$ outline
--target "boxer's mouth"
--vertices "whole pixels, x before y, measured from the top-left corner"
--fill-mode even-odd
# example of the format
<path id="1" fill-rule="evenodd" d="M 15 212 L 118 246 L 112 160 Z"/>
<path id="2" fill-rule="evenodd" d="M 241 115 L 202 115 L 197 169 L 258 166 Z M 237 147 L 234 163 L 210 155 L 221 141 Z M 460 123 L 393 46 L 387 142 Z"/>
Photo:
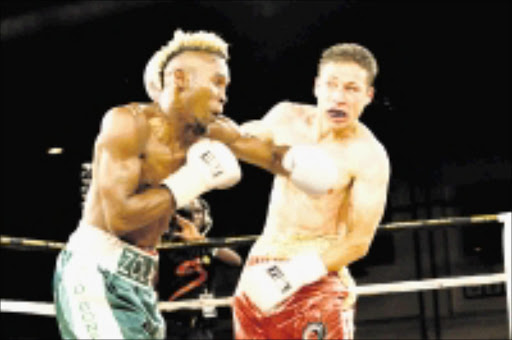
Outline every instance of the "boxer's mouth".
<path id="1" fill-rule="evenodd" d="M 331 117 L 335 119 L 342 119 L 347 117 L 347 113 L 344 111 L 342 110 L 332 109 L 327 111 L 330 117 Z"/>

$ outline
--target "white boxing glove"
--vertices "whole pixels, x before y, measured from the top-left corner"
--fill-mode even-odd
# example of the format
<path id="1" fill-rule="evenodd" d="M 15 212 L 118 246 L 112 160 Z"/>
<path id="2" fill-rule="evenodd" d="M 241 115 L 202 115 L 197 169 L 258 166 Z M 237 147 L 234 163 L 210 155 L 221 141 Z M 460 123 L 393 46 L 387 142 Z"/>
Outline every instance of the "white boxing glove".
<path id="1" fill-rule="evenodd" d="M 204 193 L 213 189 L 226 189 L 234 185 L 240 181 L 241 177 L 241 169 L 238 161 L 229 148 L 220 142 L 204 138 L 191 146 L 188 151 L 185 165 L 169 176 L 162 183 L 172 191 L 178 208 L 182 207 L 189 203 L 194 199 Z"/>
<path id="2" fill-rule="evenodd" d="M 288 152 L 284 155 L 282 163 L 283 167 L 290 172 L 289 177 L 294 184 L 306 193 L 315 195 L 327 193 L 331 189 L 333 189 L 338 180 L 338 169 L 333 159 L 325 151 L 318 147 L 311 145 L 298 145 L 290 148 Z"/>
<path id="3" fill-rule="evenodd" d="M 315 282 L 328 273 L 326 268 L 318 254 L 311 252 L 299 254 L 286 261 L 274 261 L 266 263 L 262 263 L 252 266 L 246 268 L 241 281 L 240 290 L 263 312 L 268 314 L 277 306 L 304 286 L 311 283 Z"/>

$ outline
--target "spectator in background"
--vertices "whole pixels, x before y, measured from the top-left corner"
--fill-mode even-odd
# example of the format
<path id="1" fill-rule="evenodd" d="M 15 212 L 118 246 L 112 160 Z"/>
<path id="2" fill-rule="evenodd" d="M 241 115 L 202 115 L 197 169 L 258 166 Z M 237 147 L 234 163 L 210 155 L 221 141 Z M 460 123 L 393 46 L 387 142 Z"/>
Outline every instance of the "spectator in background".
<path id="1" fill-rule="evenodd" d="M 165 253 L 161 258 L 162 267 L 158 284 L 158 291 L 162 300 L 174 301 L 180 299 L 197 299 L 203 297 L 214 298 L 217 288 L 225 289 L 231 284 L 231 295 L 234 289 L 242 259 L 235 251 L 225 247 L 218 248 L 196 247 L 187 247 L 173 250 Z M 164 236 L 164 240 L 173 241 L 193 241 L 206 239 L 207 233 L 212 229 L 213 223 L 208 203 L 203 198 L 198 198 L 178 211 L 171 222 L 168 234 Z M 182 310 L 174 312 L 167 317 L 167 339 L 213 339 L 214 334 L 215 319 L 217 312 L 214 308 L 200 310 Z M 217 287 L 218 281 L 214 279 L 222 271 L 227 271 L 236 268 L 237 272 L 233 276 L 233 282 L 222 280 L 223 287 Z"/>

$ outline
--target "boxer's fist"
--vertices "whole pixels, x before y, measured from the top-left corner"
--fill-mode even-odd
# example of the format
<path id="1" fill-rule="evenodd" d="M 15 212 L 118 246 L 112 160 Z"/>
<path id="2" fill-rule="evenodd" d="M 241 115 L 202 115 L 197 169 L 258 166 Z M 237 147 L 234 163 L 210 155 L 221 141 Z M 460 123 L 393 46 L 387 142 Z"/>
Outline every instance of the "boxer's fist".
<path id="1" fill-rule="evenodd" d="M 219 142 L 207 139 L 203 139 L 191 146 L 187 154 L 187 164 L 198 172 L 199 178 L 203 179 L 204 183 L 208 190 L 215 189 L 226 189 L 238 183 L 241 177 L 241 170 L 238 161 L 233 153 L 223 144 Z"/>
<path id="2" fill-rule="evenodd" d="M 207 127 L 206 137 L 220 141 L 228 145 L 234 142 L 241 137 L 241 132 L 239 127 L 237 123 L 225 116 L 220 115 L 211 123 Z"/>
<path id="3" fill-rule="evenodd" d="M 310 145 L 299 145 L 293 147 L 283 156 L 282 167 L 290 172 L 289 178 L 300 189 L 309 194 L 324 194 L 333 189 L 338 179 L 338 170 L 334 161 L 325 151 L 318 147 Z"/>
<path id="4" fill-rule="evenodd" d="M 296 255 L 287 261 L 278 261 L 258 264 L 247 268 L 243 275 L 240 288 L 252 302 L 264 313 L 268 313 L 304 286 L 314 282 L 327 274 L 327 270 L 319 256 L 313 252 L 309 252 Z"/>
<path id="5" fill-rule="evenodd" d="M 185 165 L 165 179 L 163 182 L 172 192 L 176 202 L 177 208 L 181 208 L 197 197 L 204 193 L 213 189 L 226 189 L 238 183 L 241 178 L 241 170 L 238 162 L 236 158 L 233 154 L 226 146 L 219 142 L 210 140 L 205 138 L 192 145 L 188 151 Z"/>

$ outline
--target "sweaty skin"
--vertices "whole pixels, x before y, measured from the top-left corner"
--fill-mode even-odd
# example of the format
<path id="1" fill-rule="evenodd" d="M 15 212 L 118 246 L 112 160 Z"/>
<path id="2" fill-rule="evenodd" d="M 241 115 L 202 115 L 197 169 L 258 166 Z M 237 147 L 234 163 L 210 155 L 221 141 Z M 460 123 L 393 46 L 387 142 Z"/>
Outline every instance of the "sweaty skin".
<path id="1" fill-rule="evenodd" d="M 133 104 L 114 108 L 107 112 L 103 119 L 100 130 L 95 142 L 92 164 L 93 175 L 91 185 L 87 195 L 82 218 L 88 223 L 111 233 L 132 244 L 144 248 L 154 248 L 168 228 L 171 216 L 175 211 L 175 203 L 171 192 L 160 185 L 161 181 L 181 167 L 185 162 L 187 150 L 205 131 L 199 127 L 208 125 L 215 116 L 221 114 L 226 100 L 226 89 L 229 82 L 229 70 L 225 60 L 212 54 L 201 52 L 185 52 L 171 60 L 165 71 L 166 86 L 160 95 L 158 102 L 147 105 Z"/>
<path id="2" fill-rule="evenodd" d="M 366 255 L 384 211 L 390 173 L 389 159 L 384 148 L 367 127 L 358 120 L 373 97 L 373 87 L 368 84 L 368 72 L 353 62 L 331 62 L 324 63 L 315 81 L 314 91 L 317 99 L 316 105 L 308 105 L 285 102 L 279 103 L 261 119 L 247 122 L 241 126 L 242 136 L 235 139 L 236 130 L 227 122 L 217 122 L 217 126 L 211 128 L 211 134 L 227 143 L 240 159 L 268 170 L 275 174 L 265 226 L 262 234 L 251 250 L 250 255 L 276 257 L 290 257 L 304 250 L 315 250 L 320 254 L 324 264 L 329 271 L 338 271 L 346 286 L 353 286 L 354 282 L 347 269 L 347 265 Z M 292 146 L 300 144 L 313 144 L 325 150 L 335 160 L 339 171 L 338 182 L 333 191 L 327 194 L 317 196 L 309 195 L 298 189 L 290 180 L 280 163 L 285 152 Z M 323 176 L 320 169 L 318 176 Z"/>
<path id="3" fill-rule="evenodd" d="M 350 262 L 347 256 L 337 259 L 330 249 L 335 249 L 341 254 L 343 248 L 351 247 L 356 256 L 361 256 L 365 250 L 366 239 L 372 237 L 375 228 L 382 215 L 387 185 L 388 170 L 386 153 L 374 136 L 362 123 L 358 123 L 345 138 L 338 140 L 329 139 L 319 140 L 314 124 L 319 111 L 313 106 L 285 103 L 281 103 L 266 118 L 272 121 L 272 130 L 280 132 L 273 135 L 273 143 L 291 145 L 313 143 L 326 151 L 335 160 L 339 170 L 338 182 L 333 191 L 324 195 L 315 196 L 306 194 L 295 186 L 285 176 L 276 176 L 273 184 L 266 223 L 262 236 L 256 243 L 250 255 L 289 257 L 303 250 L 313 249 L 324 255 L 323 258 L 328 270 L 337 271 Z M 348 234 L 355 238 L 347 241 Z"/>
<path id="4" fill-rule="evenodd" d="M 319 253 L 328 271 L 337 271 L 344 285 L 349 288 L 349 294 L 342 304 L 347 307 L 352 306 L 356 298 L 354 291 L 355 283 L 348 269 L 348 265 L 366 254 L 374 236 L 376 228 L 383 214 L 386 197 L 389 172 L 389 165 L 386 152 L 370 131 L 360 122 L 338 141 L 331 138 L 319 139 L 316 126 L 319 113 L 317 107 L 288 103 L 280 103 L 261 121 L 257 122 L 261 138 L 272 136 L 273 143 L 289 145 L 307 143 L 313 143 L 326 151 L 332 156 L 339 168 L 338 182 L 333 191 L 325 195 L 315 196 L 309 195 L 300 190 L 285 176 L 279 174 L 275 177 L 271 193 L 266 222 L 262 235 L 255 243 L 248 256 L 264 256 L 282 258 L 288 258 L 301 252 L 312 250 Z M 275 135 L 271 131 L 280 131 Z M 262 125 L 269 127 L 266 131 Z"/>
<path id="5" fill-rule="evenodd" d="M 103 121 L 100 133 L 95 143 L 93 159 L 93 177 L 83 212 L 85 221 L 104 230 L 115 234 L 129 243 L 142 247 L 154 247 L 168 227 L 172 212 L 171 206 L 173 199 L 169 191 L 159 186 L 159 182 L 183 165 L 185 158 L 185 150 L 176 142 L 173 147 L 168 145 L 163 118 L 159 118 L 158 109 L 153 105 L 143 105 L 133 104 L 129 106 L 114 109 L 107 113 Z"/>

